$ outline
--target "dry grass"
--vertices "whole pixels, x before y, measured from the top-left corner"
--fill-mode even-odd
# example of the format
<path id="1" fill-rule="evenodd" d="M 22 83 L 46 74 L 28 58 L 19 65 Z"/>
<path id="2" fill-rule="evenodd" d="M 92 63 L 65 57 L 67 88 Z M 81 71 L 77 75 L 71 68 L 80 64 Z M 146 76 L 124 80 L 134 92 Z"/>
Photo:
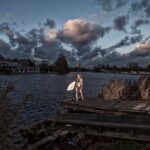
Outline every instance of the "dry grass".
<path id="1" fill-rule="evenodd" d="M 15 84 L 14 83 L 9 81 L 6 81 L 2 83 L 0 89 L 0 150 L 14 150 L 18 149 L 14 144 L 13 146 L 12 140 L 10 134 L 10 129 L 12 125 L 16 120 L 17 116 L 16 110 L 12 110 L 11 103 L 12 99 L 11 94 L 12 93 L 16 90 Z M 20 106 L 16 106 L 16 109 L 23 107 L 28 101 L 31 97 L 31 94 L 27 94 L 23 99 L 21 104 L 18 105 Z"/>
<path id="2" fill-rule="evenodd" d="M 13 146 L 10 141 L 9 134 L 10 136 L 9 130 L 10 128 L 14 117 L 10 107 L 10 101 L 11 99 L 9 95 L 11 92 L 15 90 L 15 87 L 13 83 L 11 82 L 6 81 L 1 85 L 0 90 L 0 120 L 1 118 L 0 123 L 0 127 L 1 131 L 0 136 L 0 150 L 2 149 L 4 149 L 2 150 L 7 149 L 5 150 L 10 149 L 10 150 L 13 149 Z"/>
<path id="3" fill-rule="evenodd" d="M 144 77 L 140 77 L 137 81 L 133 81 L 127 80 L 126 81 L 120 80 L 113 80 L 105 87 L 98 93 L 98 97 L 99 97 L 105 100 L 150 100 L 150 76 L 142 76 Z"/>

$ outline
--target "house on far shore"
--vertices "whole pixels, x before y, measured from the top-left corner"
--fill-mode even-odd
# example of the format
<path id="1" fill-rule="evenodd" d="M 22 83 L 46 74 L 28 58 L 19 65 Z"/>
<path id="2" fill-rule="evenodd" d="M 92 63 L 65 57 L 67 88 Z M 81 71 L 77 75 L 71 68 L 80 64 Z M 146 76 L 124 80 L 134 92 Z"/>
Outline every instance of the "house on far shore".
<path id="1" fill-rule="evenodd" d="M 28 60 L 21 60 L 13 59 L 15 60 L 7 59 L 2 59 L 4 60 L 0 60 L 0 72 L 3 73 L 39 73 L 40 71 L 39 67 L 32 62 L 33 61 L 26 59 Z"/>

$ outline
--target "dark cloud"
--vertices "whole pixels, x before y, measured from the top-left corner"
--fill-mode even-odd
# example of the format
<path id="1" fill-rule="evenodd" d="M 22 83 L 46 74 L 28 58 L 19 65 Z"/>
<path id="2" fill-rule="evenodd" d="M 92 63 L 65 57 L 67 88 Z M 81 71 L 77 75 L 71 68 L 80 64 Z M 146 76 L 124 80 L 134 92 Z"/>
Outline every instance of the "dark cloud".
<path id="1" fill-rule="evenodd" d="M 117 30 L 121 31 L 125 31 L 125 26 L 126 26 L 128 22 L 129 16 L 120 16 L 114 19 L 114 28 Z"/>
<path id="2" fill-rule="evenodd" d="M 150 4 L 146 9 L 145 11 L 147 16 L 150 17 Z"/>
<path id="3" fill-rule="evenodd" d="M 145 14 L 145 18 L 146 16 L 148 20 L 149 19 L 150 13 L 150 1 L 148 0 L 140 0 L 142 1 L 138 1 L 131 4 L 131 10 L 136 13 L 139 12 L 142 14 Z"/>
<path id="4" fill-rule="evenodd" d="M 121 47 L 130 45 L 129 38 L 127 35 L 126 37 L 125 37 L 120 41 L 116 44 L 112 46 L 111 47 L 110 49 L 120 48 Z"/>
<path id="5" fill-rule="evenodd" d="M 138 62 L 139 62 L 138 60 L 142 60 L 141 65 L 143 61 L 142 59 L 146 59 L 143 56 L 148 53 L 145 53 L 148 51 L 142 53 L 138 53 L 140 52 L 136 49 L 131 52 L 130 53 L 121 55 L 119 52 L 116 52 L 117 47 L 118 48 L 123 48 L 125 46 L 131 46 L 129 45 L 137 43 L 141 41 L 143 37 L 142 35 L 138 35 L 136 36 L 130 37 L 126 36 L 121 40 L 117 43 L 112 46 L 109 47 L 104 49 L 100 48 L 96 48 L 92 51 L 88 52 L 89 53 L 84 54 L 81 60 L 82 64 L 84 64 L 84 66 L 91 66 L 91 67 L 98 64 L 103 64 L 108 65 L 106 64 L 114 65 L 123 66 L 134 60 Z M 149 52 L 150 54 L 150 51 Z M 150 60 L 149 61 L 150 63 Z"/>
<path id="6" fill-rule="evenodd" d="M 121 54 L 115 51 L 106 55 L 103 57 L 98 57 L 97 55 L 97 57 L 86 62 L 85 66 L 91 66 L 91 67 L 95 66 L 99 64 L 112 65 L 121 66 L 125 66 L 130 63 L 135 62 L 136 62 L 140 65 L 142 66 L 145 65 L 143 66 L 150 64 L 150 47 L 146 47 L 148 48 L 135 48 L 133 51 L 126 54 Z"/>
<path id="7" fill-rule="evenodd" d="M 139 46 L 134 49 L 136 50 L 134 50 L 130 53 L 128 54 L 132 57 L 144 57 L 142 58 L 149 56 L 150 58 L 150 43 L 142 43 L 144 44 L 139 44 Z"/>
<path id="8" fill-rule="evenodd" d="M 103 57 L 100 57 L 98 56 L 93 59 L 90 60 L 86 62 L 85 66 L 94 67 L 92 66 L 97 66 L 98 64 L 102 64 L 106 65 L 110 64 L 108 65 L 119 65 L 119 67 L 122 63 L 119 62 L 123 62 L 123 58 L 121 57 L 120 53 L 116 52 L 111 52 L 113 53 L 108 54 Z"/>
<path id="9" fill-rule="evenodd" d="M 132 3 L 131 5 L 131 9 L 135 12 L 140 11 L 144 8 L 146 8 L 149 3 L 149 0 L 140 0 L 142 1 L 137 1 Z"/>
<path id="10" fill-rule="evenodd" d="M 138 36 L 131 37 L 130 40 L 130 44 L 134 44 L 140 42 L 142 40 L 143 36 L 144 35 L 136 35 Z"/>
<path id="11" fill-rule="evenodd" d="M 70 65 L 74 65 L 76 61 L 76 60 L 74 56 L 70 51 L 66 51 L 61 45 L 59 41 L 58 41 L 54 43 L 43 42 L 41 46 L 35 48 L 35 52 L 34 56 L 35 58 L 39 58 L 45 60 L 45 59 L 49 60 L 50 63 L 53 63 L 56 59 L 59 54 L 64 54 L 67 58 L 70 64 Z"/>
<path id="12" fill-rule="evenodd" d="M 56 24 L 54 20 L 52 19 L 48 19 L 47 17 L 46 23 L 45 21 L 44 25 L 51 28 L 55 28 Z"/>
<path id="13" fill-rule="evenodd" d="M 96 3 L 100 6 L 101 6 L 103 10 L 107 11 L 111 11 L 116 9 L 125 5 L 127 1 L 125 0 L 96 0 Z"/>
<path id="14" fill-rule="evenodd" d="M 96 3 L 100 5 L 100 7 L 101 5 L 103 9 L 107 11 L 113 10 L 112 9 L 112 1 L 110 0 L 96 0 Z"/>
<path id="15" fill-rule="evenodd" d="M 139 19 L 135 20 L 135 21 L 131 27 L 132 31 L 131 30 L 131 34 L 141 34 L 141 30 L 138 29 L 138 27 L 140 27 L 142 25 L 149 24 L 149 20 L 147 19 Z"/>
<path id="16" fill-rule="evenodd" d="M 117 49 L 117 48 L 121 48 L 122 47 L 123 48 L 125 46 L 129 46 L 133 44 L 137 43 L 141 41 L 143 37 L 142 35 L 138 35 L 136 36 L 131 36 L 133 37 L 126 36 L 117 43 L 108 48 L 107 47 L 107 52 L 111 52 Z"/>
<path id="17" fill-rule="evenodd" d="M 9 44 L 4 41 L 5 40 L 0 39 L 0 54 L 4 56 L 4 57 L 8 57 L 6 56 L 9 55 L 11 48 Z"/>
<path id="18" fill-rule="evenodd" d="M 93 65 L 97 65 L 96 62 L 97 58 L 97 57 L 101 57 L 101 58 L 105 57 L 108 53 L 108 50 L 107 52 L 108 49 L 104 49 L 100 47 L 95 47 L 97 48 L 90 49 L 89 51 L 85 51 L 87 52 L 83 54 L 79 61 L 80 64 L 81 62 L 82 66 L 83 66 L 87 67 L 85 66 L 93 67 Z M 93 63 L 94 61 L 95 63 Z"/>
<path id="19" fill-rule="evenodd" d="M 134 25 L 133 23 L 132 28 L 136 28 L 144 24 L 148 24 L 149 22 L 149 20 L 147 19 L 143 20 L 145 19 L 137 19 L 136 21 L 135 19 Z"/>
<path id="20" fill-rule="evenodd" d="M 116 8 L 118 8 L 124 6 L 126 6 L 124 5 L 128 2 L 125 0 L 117 0 L 116 3 Z"/>
<path id="21" fill-rule="evenodd" d="M 49 30 L 48 31 L 43 28 L 35 29 L 37 28 L 32 29 L 24 34 L 20 32 L 18 32 L 11 28 L 11 25 L 8 23 L 2 23 L 4 24 L 0 24 L 0 32 L 1 32 L 7 36 L 9 40 L 9 43 L 6 43 L 4 40 L 0 39 L 0 54 L 1 54 L 7 58 L 17 58 L 21 59 L 28 58 L 32 59 L 37 58 L 45 60 L 46 59 L 52 62 L 55 60 L 58 55 L 62 53 L 66 55 L 71 63 L 73 64 L 75 62 L 75 58 L 70 52 L 63 49 L 61 45 L 61 41 L 57 40 L 57 32 L 51 29 Z"/>
<path id="22" fill-rule="evenodd" d="M 12 25 L 10 23 L 6 22 L 2 23 L 0 25 L 0 33 L 6 34 L 9 38 L 10 36 L 10 39 L 14 38 L 14 32 L 12 28 L 11 27 Z"/>
<path id="23" fill-rule="evenodd" d="M 6 57 L 11 58 L 28 58 L 33 59 L 38 58 L 44 60 L 48 60 L 52 63 L 56 59 L 58 55 L 62 53 L 66 55 L 71 65 L 75 65 L 78 59 L 81 64 L 85 66 L 97 65 L 98 63 L 109 64 L 114 64 L 119 65 L 133 61 L 131 60 L 146 62 L 141 60 L 144 59 L 148 60 L 149 54 L 149 48 L 145 48 L 142 52 L 136 49 L 130 53 L 122 55 L 115 51 L 119 48 L 140 42 L 142 40 L 143 36 L 139 34 L 135 36 L 126 36 L 117 43 L 107 48 L 103 48 L 99 47 L 93 48 L 94 44 L 99 38 L 103 38 L 111 29 L 111 27 L 104 27 L 100 25 L 94 24 L 81 19 L 76 19 L 74 20 L 70 20 L 64 24 L 63 28 L 58 31 L 54 28 L 34 28 L 29 31 L 25 33 L 23 32 L 19 32 L 13 29 L 11 25 L 7 23 L 0 24 L 0 32 L 6 35 L 9 39 L 8 43 L 1 39 L 0 40 L 0 53 Z M 128 16 L 120 16 L 114 21 L 115 29 L 123 31 L 128 21 Z M 134 28 L 137 28 L 143 24 L 147 24 L 149 22 L 143 19 L 138 19 L 133 24 Z M 62 42 L 71 45 L 75 52 L 71 50 L 69 51 L 65 50 L 63 46 L 62 47 Z"/>
<path id="24" fill-rule="evenodd" d="M 140 29 L 134 28 L 131 27 L 132 31 L 131 29 L 131 34 L 134 34 L 132 35 L 137 34 L 141 34 L 142 31 Z"/>

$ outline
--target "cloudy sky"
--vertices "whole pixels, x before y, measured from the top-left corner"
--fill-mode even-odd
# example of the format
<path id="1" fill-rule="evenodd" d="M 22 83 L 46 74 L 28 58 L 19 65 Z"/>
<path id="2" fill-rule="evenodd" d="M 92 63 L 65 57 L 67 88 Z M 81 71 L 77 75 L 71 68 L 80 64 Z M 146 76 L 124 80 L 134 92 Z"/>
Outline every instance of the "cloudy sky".
<path id="1" fill-rule="evenodd" d="M 70 65 L 73 65 L 80 62 L 82 66 L 93 66 L 99 64 L 106 64 L 124 66 L 131 62 L 137 62 L 141 65 L 145 65 L 150 64 L 150 11 L 150 0 L 43 0 L 0 0 L 0 54 L 7 58 L 29 58 L 37 61 L 46 60 L 51 63 L 56 59 L 58 55 L 62 53 L 66 55 Z"/>

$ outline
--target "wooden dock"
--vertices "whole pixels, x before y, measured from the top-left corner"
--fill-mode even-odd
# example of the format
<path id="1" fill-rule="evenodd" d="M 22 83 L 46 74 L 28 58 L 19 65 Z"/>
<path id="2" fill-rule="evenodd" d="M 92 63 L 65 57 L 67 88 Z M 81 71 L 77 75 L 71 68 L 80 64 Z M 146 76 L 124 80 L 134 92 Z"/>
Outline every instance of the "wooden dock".
<path id="1" fill-rule="evenodd" d="M 86 98 L 85 101 L 81 101 L 81 100 L 77 102 L 74 100 L 65 100 L 63 103 L 63 108 L 72 111 L 80 111 L 84 112 L 99 113 L 106 113 L 123 114 L 130 114 L 128 113 L 135 114 L 142 114 L 146 115 L 150 114 L 150 102 L 146 101 L 111 101 L 99 100 L 101 99 L 94 97 L 96 98 Z"/>
<path id="2" fill-rule="evenodd" d="M 86 98 L 86 100 L 77 102 L 73 100 L 66 100 L 62 103 L 65 110 L 68 110 L 68 112 L 65 111 L 45 121 L 32 125 L 27 128 L 22 130 L 22 135 L 26 138 L 31 142 L 30 150 L 36 150 L 43 145 L 49 144 L 53 145 L 53 141 L 55 143 L 56 139 L 60 138 L 65 132 L 65 139 L 67 137 L 68 133 L 76 135 L 79 133 L 84 133 L 88 137 L 103 137 L 107 138 L 132 140 L 137 141 L 146 142 L 150 142 L 150 102 L 146 101 L 107 101 L 101 100 L 97 98 Z"/>

